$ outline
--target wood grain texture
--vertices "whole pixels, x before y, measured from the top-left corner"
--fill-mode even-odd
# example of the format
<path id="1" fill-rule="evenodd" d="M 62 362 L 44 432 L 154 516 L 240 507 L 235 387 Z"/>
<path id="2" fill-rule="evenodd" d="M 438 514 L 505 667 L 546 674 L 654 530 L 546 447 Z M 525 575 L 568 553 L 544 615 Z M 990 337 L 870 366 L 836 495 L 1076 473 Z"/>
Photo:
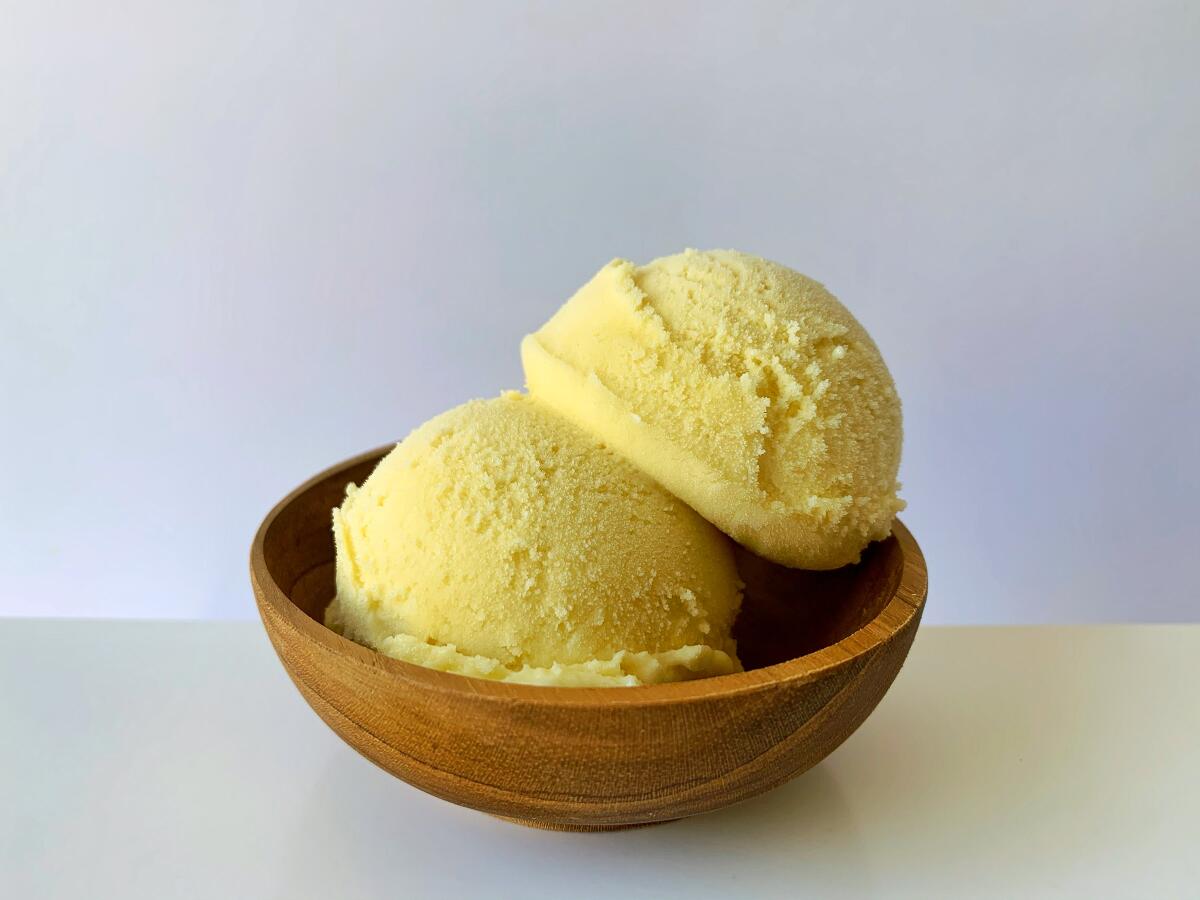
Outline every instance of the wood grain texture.
<path id="1" fill-rule="evenodd" d="M 333 545 L 329 511 L 340 502 L 347 482 L 361 483 L 389 447 L 368 453 L 323 472 L 284 499 L 264 520 L 251 548 L 251 579 L 266 632 L 293 682 L 322 719 L 360 753 L 406 782 L 446 800 L 537 827 L 582 830 L 608 829 L 660 822 L 717 809 L 766 791 L 810 768 L 839 746 L 868 716 L 894 680 L 915 637 L 928 587 L 924 560 L 914 539 L 899 521 L 890 539 L 871 546 L 860 564 L 832 572 L 804 572 L 782 568 L 740 550 L 738 563 L 748 590 L 735 632 L 746 672 L 682 683 L 630 688 L 554 688 L 492 682 L 434 671 L 386 657 L 343 638 L 320 625 L 322 610 L 333 595 Z"/>

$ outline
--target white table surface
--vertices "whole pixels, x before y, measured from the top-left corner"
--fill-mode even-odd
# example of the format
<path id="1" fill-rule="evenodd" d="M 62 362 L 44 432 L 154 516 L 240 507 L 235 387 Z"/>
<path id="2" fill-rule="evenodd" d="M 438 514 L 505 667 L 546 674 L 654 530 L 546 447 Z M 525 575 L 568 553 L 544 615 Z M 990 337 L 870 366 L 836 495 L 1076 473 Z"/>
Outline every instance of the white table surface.
<path id="1" fill-rule="evenodd" d="M 1200 778 L 1195 771 L 1200 740 L 1200 626 L 1147 626 L 923 629 L 895 686 L 868 722 L 824 763 L 781 789 L 728 810 L 654 828 L 601 835 L 530 831 L 429 797 L 382 772 L 350 750 L 309 710 L 282 671 L 258 624 L 3 620 L 0 624 L 0 897 L 427 897 L 438 891 L 463 897 L 994 896 L 1200 896 Z"/>

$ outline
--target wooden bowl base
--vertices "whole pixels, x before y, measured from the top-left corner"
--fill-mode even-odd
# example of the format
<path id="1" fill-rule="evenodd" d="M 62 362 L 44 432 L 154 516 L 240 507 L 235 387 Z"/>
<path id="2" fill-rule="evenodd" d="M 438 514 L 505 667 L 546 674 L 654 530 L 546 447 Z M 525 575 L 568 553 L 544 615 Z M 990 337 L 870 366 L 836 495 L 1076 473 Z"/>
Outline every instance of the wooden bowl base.
<path id="1" fill-rule="evenodd" d="M 638 823 L 603 825 L 569 824 L 557 823 L 493 814 L 493 818 L 529 828 L 547 831 L 570 832 L 580 833 L 585 832 L 606 832 L 632 830 L 670 823 L 679 820 L 675 818 L 658 821 Z"/>

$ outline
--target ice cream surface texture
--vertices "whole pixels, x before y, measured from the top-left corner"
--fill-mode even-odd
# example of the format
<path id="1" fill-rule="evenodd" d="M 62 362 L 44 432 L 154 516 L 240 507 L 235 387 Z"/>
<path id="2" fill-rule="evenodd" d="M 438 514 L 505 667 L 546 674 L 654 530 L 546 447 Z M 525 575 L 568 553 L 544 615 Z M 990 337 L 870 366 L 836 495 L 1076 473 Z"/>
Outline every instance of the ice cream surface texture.
<path id="1" fill-rule="evenodd" d="M 870 541 L 885 538 L 902 503 L 897 497 L 901 439 L 901 406 L 891 377 L 872 339 L 841 303 L 820 284 L 782 265 L 736 251 L 688 251 L 640 266 L 618 258 L 599 271 L 539 331 L 523 340 L 522 355 L 529 392 L 608 444 L 743 545 L 769 559 L 793 567 L 828 569 L 855 562 Z"/>
<path id="2" fill-rule="evenodd" d="M 326 612 L 326 623 L 349 638 L 392 656 L 437 669 L 488 679 L 570 686 L 614 686 L 673 681 L 740 670 L 730 632 L 742 593 L 728 539 L 699 515 L 613 451 L 528 395 L 510 392 L 492 400 L 470 402 L 429 420 L 396 446 L 334 512 L 337 597 Z"/>

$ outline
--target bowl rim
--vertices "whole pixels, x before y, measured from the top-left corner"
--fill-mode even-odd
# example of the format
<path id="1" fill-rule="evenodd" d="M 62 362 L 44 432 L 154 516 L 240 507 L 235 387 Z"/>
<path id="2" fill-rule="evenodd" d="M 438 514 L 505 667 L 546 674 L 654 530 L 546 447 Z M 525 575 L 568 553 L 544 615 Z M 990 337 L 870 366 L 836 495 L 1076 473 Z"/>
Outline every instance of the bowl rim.
<path id="1" fill-rule="evenodd" d="M 330 466 L 300 484 L 276 504 L 260 523 L 250 549 L 250 578 L 265 626 L 266 607 L 302 637 L 333 654 L 349 657 L 370 668 L 380 670 L 415 687 L 497 701 L 572 706 L 652 705 L 657 703 L 701 701 L 753 693 L 786 684 L 801 684 L 816 680 L 831 670 L 850 664 L 900 634 L 923 609 L 928 589 L 927 569 L 921 549 L 911 533 L 897 517 L 892 530 L 902 553 L 902 571 L 892 596 L 875 617 L 838 642 L 794 659 L 747 671 L 664 684 L 611 687 L 569 687 L 532 685 L 484 679 L 436 670 L 388 656 L 345 638 L 314 620 L 297 607 L 269 573 L 264 552 L 265 539 L 274 523 L 293 502 L 318 484 L 387 454 L 396 444 L 387 444 Z"/>

